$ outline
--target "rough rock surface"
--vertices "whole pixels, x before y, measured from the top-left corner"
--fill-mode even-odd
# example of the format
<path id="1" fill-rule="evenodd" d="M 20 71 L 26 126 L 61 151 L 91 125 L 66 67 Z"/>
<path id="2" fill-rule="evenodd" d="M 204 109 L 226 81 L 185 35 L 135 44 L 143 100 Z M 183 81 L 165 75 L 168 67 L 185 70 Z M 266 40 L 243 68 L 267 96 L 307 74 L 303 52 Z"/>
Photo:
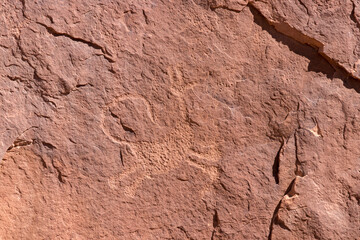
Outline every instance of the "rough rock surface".
<path id="1" fill-rule="evenodd" d="M 264 0 L 258 1 L 236 0 L 126 0 L 62 0 L 1 0 L 0 51 L 0 104 L 1 108 L 0 129 L 0 154 L 2 159 L 0 171 L 0 239 L 359 239 L 360 232 L 360 2 L 356 0 Z"/>

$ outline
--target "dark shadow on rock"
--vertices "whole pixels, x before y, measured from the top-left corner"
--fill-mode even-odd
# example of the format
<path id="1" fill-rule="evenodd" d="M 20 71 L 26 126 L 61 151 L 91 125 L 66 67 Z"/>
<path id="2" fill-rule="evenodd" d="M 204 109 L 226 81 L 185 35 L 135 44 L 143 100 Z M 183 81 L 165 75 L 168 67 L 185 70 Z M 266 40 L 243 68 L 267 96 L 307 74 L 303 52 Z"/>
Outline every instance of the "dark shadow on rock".
<path id="1" fill-rule="evenodd" d="M 250 10 L 254 17 L 254 22 L 258 25 L 264 30 L 268 32 L 276 41 L 280 42 L 285 45 L 293 52 L 301 56 L 303 56 L 309 59 L 308 71 L 324 74 L 328 79 L 338 78 L 342 80 L 344 87 L 350 89 L 354 89 L 358 93 L 360 93 L 360 81 L 352 77 L 343 69 L 339 67 L 331 65 L 320 53 L 319 54 L 317 49 L 309 45 L 301 43 L 279 32 L 272 26 L 268 22 L 265 18 L 257 9 L 250 5 L 248 5 Z"/>
<path id="2" fill-rule="evenodd" d="M 344 79 L 341 80 L 343 80 L 343 84 L 346 88 L 350 89 L 354 89 L 357 93 L 360 93 L 360 80 L 356 79 L 352 77 L 348 77 Z"/>
<path id="3" fill-rule="evenodd" d="M 266 20 L 257 9 L 256 9 L 249 4 L 249 8 L 254 17 L 254 22 L 258 25 L 264 30 L 268 32 L 276 41 L 280 42 L 285 45 L 293 52 L 297 54 L 305 57 L 310 60 L 308 67 L 308 71 L 326 74 L 325 75 L 331 79 L 336 71 L 332 65 L 318 53 L 316 49 L 306 44 L 303 44 L 279 32 L 272 26 Z"/>

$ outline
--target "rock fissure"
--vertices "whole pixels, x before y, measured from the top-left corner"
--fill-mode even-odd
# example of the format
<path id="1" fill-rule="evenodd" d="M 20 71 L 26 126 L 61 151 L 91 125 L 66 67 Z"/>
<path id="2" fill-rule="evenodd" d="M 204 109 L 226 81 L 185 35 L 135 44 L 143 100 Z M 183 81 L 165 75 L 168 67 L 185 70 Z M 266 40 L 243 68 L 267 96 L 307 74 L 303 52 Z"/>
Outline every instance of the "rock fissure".
<path id="1" fill-rule="evenodd" d="M 252 13 L 256 12 L 259 15 L 271 26 L 279 33 L 291 38 L 292 39 L 297 42 L 308 45 L 315 49 L 323 58 L 325 60 L 333 67 L 335 71 L 340 69 L 346 73 L 350 77 L 355 79 L 360 80 L 360 77 L 355 76 L 353 70 L 348 69 L 337 60 L 331 57 L 324 52 L 324 44 L 318 40 L 305 34 L 299 30 L 293 27 L 286 22 L 276 22 L 272 21 L 265 17 L 259 9 L 254 5 L 254 1 L 249 1 L 246 6 L 249 7 Z M 210 10 L 216 10 L 217 8 L 221 8 L 230 11 L 238 13 L 242 12 L 242 10 L 237 10 L 229 8 L 225 5 L 220 5 L 218 6 L 210 6 Z M 355 14 L 351 13 L 351 18 L 355 20 L 356 23 L 360 25 L 357 20 Z M 308 10 L 306 6 L 299 0 L 302 5 Z M 355 10 L 355 4 L 354 7 Z"/>
<path id="2" fill-rule="evenodd" d="M 115 62 L 115 61 L 106 49 L 98 44 L 91 41 L 86 40 L 78 37 L 75 37 L 67 33 L 57 31 L 52 27 L 40 22 L 35 22 L 38 24 L 44 27 L 47 31 L 47 32 L 55 37 L 59 37 L 60 36 L 65 37 L 73 41 L 78 42 L 85 44 L 90 47 L 96 50 L 100 50 L 105 59 L 109 61 L 111 63 Z"/>
<path id="3" fill-rule="evenodd" d="M 360 80 L 360 78 L 354 75 L 352 71 L 348 69 L 336 60 L 327 55 L 323 50 L 325 45 L 318 40 L 307 35 L 285 22 L 274 22 L 265 17 L 262 13 L 253 3 L 254 2 L 249 2 L 247 6 L 251 9 L 253 13 L 255 12 L 262 16 L 263 20 L 264 18 L 268 24 L 274 27 L 277 32 L 286 36 L 302 44 L 308 45 L 314 48 L 335 70 L 339 68 L 346 72 L 347 75 L 353 78 Z"/>
<path id="4" fill-rule="evenodd" d="M 28 128 L 21 132 L 18 136 L 13 142 L 7 149 L 8 152 L 14 148 L 18 148 L 28 146 L 36 142 L 36 140 L 35 139 L 27 140 L 22 138 L 23 135 L 30 130 L 36 128 L 38 128 L 38 126 L 32 126 Z"/>
<path id="5" fill-rule="evenodd" d="M 278 213 L 281 206 L 282 200 L 283 202 L 284 197 L 288 195 L 290 197 L 294 196 L 296 193 L 294 187 L 295 189 L 295 182 L 297 177 L 299 177 L 300 176 L 296 176 L 291 182 L 288 187 L 287 189 L 278 203 L 273 213 L 270 224 L 269 229 L 268 240 L 270 240 L 272 239 L 273 227 L 275 223 L 284 229 L 285 229 L 289 231 L 291 230 L 285 225 L 285 223 L 278 218 Z"/>
<path id="6" fill-rule="evenodd" d="M 146 10 L 142 10 L 142 13 L 144 17 L 145 23 L 147 24 L 151 23 L 149 21 L 149 19 L 145 11 Z"/>
<path id="7" fill-rule="evenodd" d="M 283 196 L 278 203 L 273 213 L 270 224 L 269 229 L 268 240 L 272 240 L 273 225 L 276 224 L 280 226 L 280 227 L 289 231 L 291 230 L 286 226 L 284 222 L 278 219 L 278 212 L 279 210 L 284 197 L 288 195 L 290 197 L 296 195 L 295 186 L 297 177 L 303 177 L 305 176 L 304 172 L 301 168 L 301 163 L 298 156 L 298 141 L 297 132 L 296 130 L 294 134 L 295 160 L 296 160 L 295 165 L 295 170 L 294 175 L 295 173 L 295 178 L 293 179 L 284 193 Z"/>
<path id="8" fill-rule="evenodd" d="M 122 123 L 124 122 L 120 120 L 120 123 L 124 131 L 134 135 L 136 135 L 136 133 L 132 128 L 128 126 L 124 123 Z"/>
<path id="9" fill-rule="evenodd" d="M 41 144 L 47 148 L 50 149 L 57 149 L 55 148 L 57 147 L 52 144 L 48 142 L 42 141 Z"/>
<path id="10" fill-rule="evenodd" d="M 280 158 L 281 154 L 283 153 L 283 149 L 285 144 L 284 139 L 281 143 L 280 147 L 275 157 L 272 169 L 273 169 L 273 176 L 275 180 L 276 184 L 279 184 L 280 181 L 279 176 Z"/>
<path id="11" fill-rule="evenodd" d="M 14 148 L 18 148 L 28 146 L 32 144 L 33 144 L 34 140 L 30 140 L 20 139 L 19 138 L 15 140 L 12 144 L 7 150 L 8 151 L 12 150 Z"/>
<path id="12" fill-rule="evenodd" d="M 304 4 L 303 0 L 298 0 L 299 3 L 305 8 L 307 16 L 308 15 L 309 17 L 309 10 L 305 3 Z"/>
<path id="13" fill-rule="evenodd" d="M 307 17 L 307 21 L 306 26 L 310 25 L 309 24 L 310 18 L 310 13 L 309 9 L 303 1 L 304 0 L 298 0 L 298 1 L 300 4 L 301 5 L 305 8 L 306 13 Z"/>
<path id="14" fill-rule="evenodd" d="M 27 18 L 25 14 L 26 8 L 26 4 L 25 0 L 20 0 L 20 1 L 22 5 L 22 14 L 24 18 Z"/>
<path id="15" fill-rule="evenodd" d="M 123 154 L 121 149 L 119 153 L 120 159 L 122 166 L 124 166 L 124 159 Z"/>
<path id="16" fill-rule="evenodd" d="M 219 219 L 217 210 L 214 210 L 213 219 L 212 221 L 213 229 L 211 237 L 211 240 L 214 240 L 215 235 L 220 226 L 220 221 Z"/>

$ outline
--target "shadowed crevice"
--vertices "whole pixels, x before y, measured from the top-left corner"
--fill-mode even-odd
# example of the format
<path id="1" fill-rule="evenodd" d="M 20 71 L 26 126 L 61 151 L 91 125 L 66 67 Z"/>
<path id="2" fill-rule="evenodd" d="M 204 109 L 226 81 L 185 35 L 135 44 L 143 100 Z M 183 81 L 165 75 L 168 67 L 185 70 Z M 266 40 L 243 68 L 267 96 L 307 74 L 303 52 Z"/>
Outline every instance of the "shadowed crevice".
<path id="1" fill-rule="evenodd" d="M 278 151 L 274 160 L 273 166 L 272 168 L 273 172 L 273 176 L 275 180 L 276 184 L 279 184 L 279 175 L 280 159 L 280 155 L 281 155 L 284 144 L 285 143 L 281 143 L 281 145 Z"/>
<path id="2" fill-rule="evenodd" d="M 289 228 L 284 225 L 286 224 L 279 222 L 278 217 L 278 212 L 280 208 L 282 201 L 283 197 L 290 193 L 294 186 L 296 177 L 295 177 L 289 185 L 280 201 L 278 203 L 273 213 L 273 215 L 270 223 L 269 230 L 268 240 L 271 240 L 272 238 L 273 225 L 276 224 L 280 225 L 283 229 L 285 229 L 289 230 Z"/>
<path id="3" fill-rule="evenodd" d="M 213 217 L 213 229 L 211 237 L 211 240 L 215 240 L 214 239 L 216 232 L 220 225 L 220 221 L 219 219 L 217 210 L 215 210 Z"/>
<path id="4" fill-rule="evenodd" d="M 289 50 L 295 53 L 308 59 L 309 63 L 307 70 L 311 72 L 321 73 L 325 75 L 328 79 L 338 78 L 343 81 L 343 86 L 349 89 L 354 89 L 358 93 L 360 93 L 360 81 L 351 76 L 345 69 L 327 56 L 323 54 L 319 53 L 320 43 L 313 39 L 304 35 L 303 38 L 308 38 L 315 44 L 308 45 L 310 44 L 303 43 L 282 33 L 275 29 L 261 13 L 253 5 L 249 3 L 248 6 L 250 11 L 254 17 L 254 22 L 264 30 L 268 32 L 275 40 L 287 46 Z"/>
<path id="5" fill-rule="evenodd" d="M 255 8 L 251 5 L 248 5 L 249 8 L 254 17 L 254 22 L 271 35 L 272 38 L 288 47 L 290 51 L 291 51 L 310 60 L 307 71 L 310 71 L 325 74 L 328 78 L 332 79 L 337 69 L 334 67 L 316 51 L 319 49 L 316 49 L 312 46 L 305 44 L 299 42 L 290 37 L 279 32 L 273 26 L 269 24 L 265 17 Z"/>

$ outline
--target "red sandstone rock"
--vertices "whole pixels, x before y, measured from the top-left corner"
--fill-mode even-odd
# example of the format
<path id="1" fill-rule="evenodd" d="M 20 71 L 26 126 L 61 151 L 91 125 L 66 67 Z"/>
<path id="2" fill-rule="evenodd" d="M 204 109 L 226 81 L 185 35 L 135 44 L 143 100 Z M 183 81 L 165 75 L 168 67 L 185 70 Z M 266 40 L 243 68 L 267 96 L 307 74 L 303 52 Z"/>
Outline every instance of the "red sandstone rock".
<path id="1" fill-rule="evenodd" d="M 1 183 L 0 239 L 357 239 L 360 234 L 360 157 L 360 114 L 359 30 L 360 6 L 359 1 L 276 1 L 197 0 L 169 1 L 2 1 L 0 34 L 1 112 L 0 127 Z"/>

